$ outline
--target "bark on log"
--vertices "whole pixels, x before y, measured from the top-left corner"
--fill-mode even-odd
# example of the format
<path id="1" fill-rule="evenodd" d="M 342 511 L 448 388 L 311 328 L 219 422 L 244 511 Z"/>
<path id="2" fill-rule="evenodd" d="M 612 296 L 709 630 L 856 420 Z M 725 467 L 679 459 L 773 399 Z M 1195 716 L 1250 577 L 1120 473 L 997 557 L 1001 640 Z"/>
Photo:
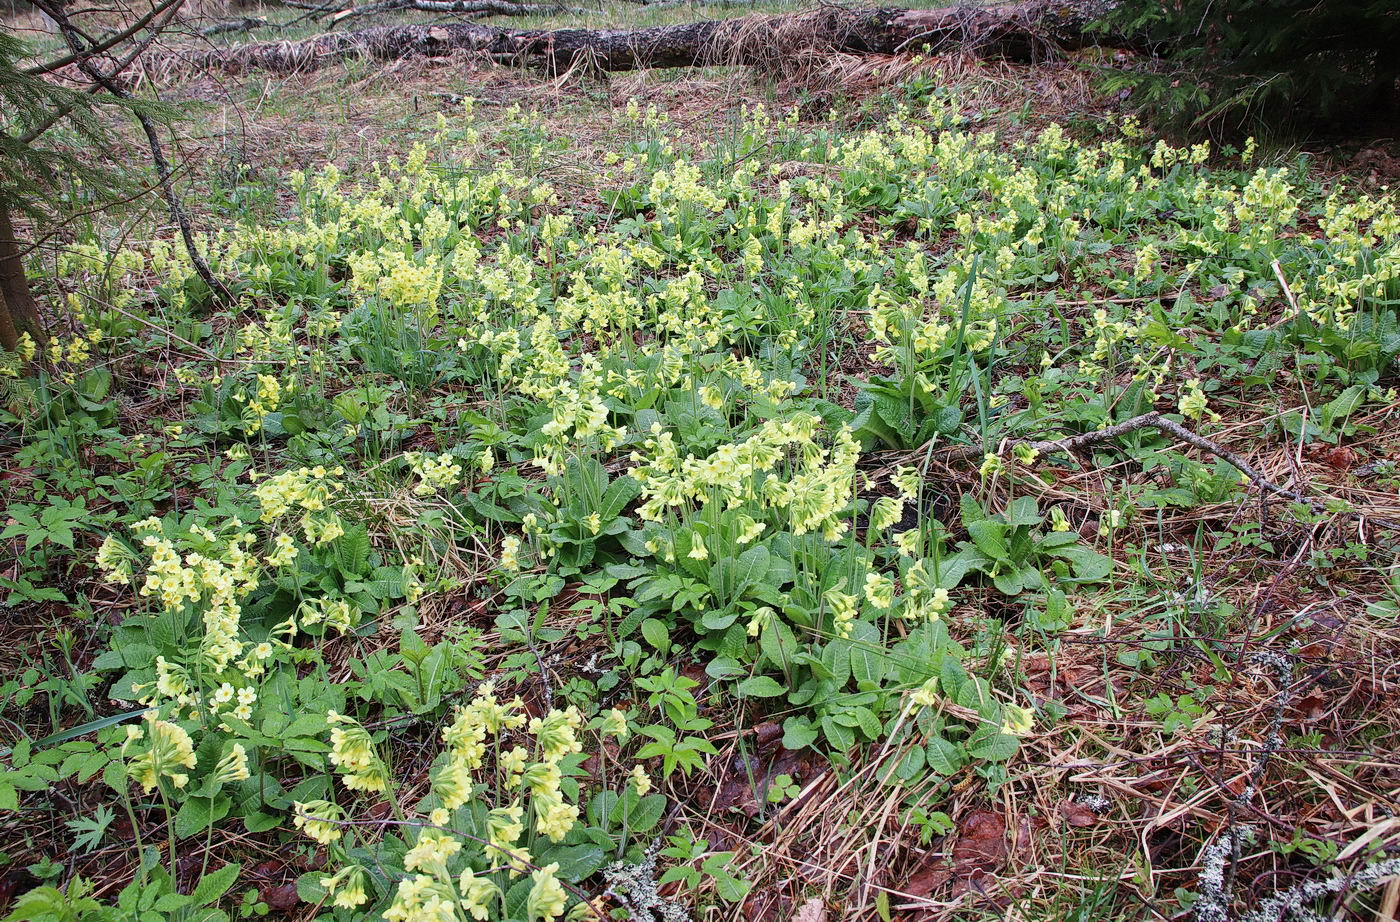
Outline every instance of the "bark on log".
<path id="1" fill-rule="evenodd" d="M 1026 0 L 997 7 L 957 7 L 933 10 L 824 8 L 791 15 L 758 16 L 629 30 L 589 29 L 519 30 L 464 23 L 376 27 L 296 41 L 253 43 L 226 49 L 170 54 L 156 71 L 209 70 L 231 72 L 260 69 L 283 73 L 314 70 L 353 56 L 383 61 L 467 52 L 540 65 L 558 73 L 580 64 L 605 72 L 644 68 L 731 65 L 776 65 L 795 56 L 817 53 L 890 54 L 917 51 L 926 45 L 936 52 L 954 47 L 990 57 L 1032 62 L 1093 43 L 1094 37 L 1086 32 L 1092 9 L 1082 0 Z"/>
<path id="2" fill-rule="evenodd" d="M 338 11 L 330 19 L 330 23 L 337 23 L 349 18 L 391 11 L 409 10 L 468 16 L 516 16 L 549 15 L 565 13 L 580 14 L 584 12 L 581 8 L 512 2 L 508 0 L 381 0 L 377 2 Z"/>
<path id="3" fill-rule="evenodd" d="M 203 37 L 211 37 L 236 32 L 249 31 L 270 26 L 269 22 L 263 17 L 241 17 L 216 22 L 199 30 L 199 35 Z"/>

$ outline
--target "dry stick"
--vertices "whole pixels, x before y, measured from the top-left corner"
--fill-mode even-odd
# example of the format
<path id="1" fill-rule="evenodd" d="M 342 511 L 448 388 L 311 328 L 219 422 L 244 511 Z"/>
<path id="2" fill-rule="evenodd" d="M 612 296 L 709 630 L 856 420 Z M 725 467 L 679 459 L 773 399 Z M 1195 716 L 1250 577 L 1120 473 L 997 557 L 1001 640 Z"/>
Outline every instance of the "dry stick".
<path id="1" fill-rule="evenodd" d="M 188 217 L 175 193 L 171 180 L 172 170 L 166 158 L 153 122 L 145 113 L 134 109 L 133 114 L 146 135 L 159 181 L 159 187 L 174 220 L 180 230 L 187 254 L 196 272 L 214 294 L 225 298 L 229 296 L 228 289 L 215 277 L 196 246 Z M 85 49 L 64 8 L 52 0 L 31 0 L 34 4 L 53 19 L 71 50 L 79 68 L 87 77 L 119 99 L 132 100 L 132 95 L 92 62 L 92 52 Z M 172 13 L 179 4 L 178 0 L 171 7 Z"/>
<path id="2" fill-rule="evenodd" d="M 1147 428 L 1157 429 L 1231 464 L 1263 490 L 1308 507 L 1314 512 L 1323 513 L 1328 511 L 1324 504 L 1275 483 L 1267 478 L 1241 456 L 1163 417 L 1159 411 L 1153 411 L 1102 429 L 1057 440 L 1041 441 L 1025 439 L 1006 441 L 1005 447 L 1012 448 L 1023 445 L 1045 454 L 1064 452 L 1071 453 L 1087 447 L 1105 442 L 1135 431 Z M 981 456 L 984 450 L 977 446 L 966 446 L 944 456 L 947 460 L 964 460 Z M 1400 524 L 1375 517 L 1374 522 L 1392 528 L 1400 528 Z"/>
<path id="3" fill-rule="evenodd" d="M 201 29 L 198 34 L 202 37 L 210 37 L 235 32 L 240 32 L 272 26 L 264 17 L 244 17 L 228 20 L 221 20 Z"/>
<path id="4" fill-rule="evenodd" d="M 150 46 L 173 16 L 184 0 L 166 0 L 135 26 L 118 36 L 103 42 L 93 52 L 105 51 L 117 42 L 134 34 L 138 28 L 152 22 L 157 12 L 170 11 L 165 19 L 154 26 L 151 35 L 137 44 L 133 50 L 110 70 L 108 75 L 114 78 L 120 75 Z M 55 126 L 78 107 L 79 102 L 73 102 L 59 108 L 47 119 L 16 139 L 20 145 L 29 145 Z M 36 73 L 47 73 L 72 62 L 72 56 L 31 70 Z M 92 83 L 81 91 L 86 94 L 94 95 L 103 88 L 98 84 Z"/>
<path id="5" fill-rule="evenodd" d="M 89 55 L 102 53 L 134 35 L 168 9 L 181 4 L 184 0 L 167 0 L 158 4 L 126 29 L 95 44 L 86 54 Z M 80 53 L 74 52 L 68 55 L 53 61 L 31 67 L 24 71 L 25 75 L 34 76 L 51 73 L 79 60 Z"/>

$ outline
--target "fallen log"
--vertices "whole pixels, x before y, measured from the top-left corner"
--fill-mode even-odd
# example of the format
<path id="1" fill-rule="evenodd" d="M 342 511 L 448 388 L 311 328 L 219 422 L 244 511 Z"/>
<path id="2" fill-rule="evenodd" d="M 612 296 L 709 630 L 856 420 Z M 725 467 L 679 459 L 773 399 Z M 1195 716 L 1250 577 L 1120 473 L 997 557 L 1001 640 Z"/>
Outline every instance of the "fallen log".
<path id="1" fill-rule="evenodd" d="M 231 19 L 217 21 L 208 26 L 201 28 L 198 33 L 201 37 L 212 37 L 225 34 L 269 27 L 270 23 L 264 17 L 240 17 Z"/>
<path id="2" fill-rule="evenodd" d="M 1095 42 L 1088 30 L 1092 7 L 1081 0 L 1027 0 L 995 7 L 957 7 L 931 10 L 822 8 L 797 14 L 746 17 L 630 30 L 600 29 L 517 30 L 466 23 L 375 27 L 295 41 L 251 43 L 227 49 L 169 53 L 155 68 L 156 72 L 201 71 L 239 72 L 256 69 L 287 73 L 315 70 L 351 57 L 385 61 L 467 52 L 542 66 L 555 73 L 580 65 L 600 71 L 723 65 L 780 65 L 785 59 L 817 53 L 878 54 L 914 53 L 927 46 L 935 53 L 953 48 L 989 57 L 1035 62 Z"/>
<path id="3" fill-rule="evenodd" d="M 552 15 L 564 13 L 580 14 L 586 12 L 580 8 L 541 4 L 516 3 L 509 0 L 380 0 L 376 2 L 339 11 L 329 18 L 331 23 L 337 23 L 349 18 L 385 12 L 406 10 L 470 16 L 488 16 L 492 15 L 511 16 Z"/>

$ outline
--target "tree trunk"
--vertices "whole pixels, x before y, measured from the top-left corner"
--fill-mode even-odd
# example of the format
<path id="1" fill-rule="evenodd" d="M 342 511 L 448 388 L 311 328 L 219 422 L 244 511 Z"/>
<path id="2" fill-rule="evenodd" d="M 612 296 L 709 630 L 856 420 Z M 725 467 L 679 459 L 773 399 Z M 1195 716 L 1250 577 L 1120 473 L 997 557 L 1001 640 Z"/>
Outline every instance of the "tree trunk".
<path id="1" fill-rule="evenodd" d="M 638 68 L 731 65 L 776 65 L 812 53 L 891 54 L 955 48 L 993 57 L 1033 61 L 1094 42 L 1086 30 L 1091 14 L 1084 0 L 1026 0 L 997 7 L 958 7 L 932 10 L 824 8 L 790 15 L 758 16 L 629 30 L 582 29 L 518 30 L 464 23 L 378 27 L 293 41 L 244 44 L 231 49 L 169 54 L 155 63 L 156 71 L 211 70 L 235 72 L 258 68 L 282 73 L 313 70 L 353 56 L 385 61 L 421 56 L 434 57 L 463 51 L 543 65 L 556 73 L 580 64 L 602 71 L 624 71 Z"/>
<path id="2" fill-rule="evenodd" d="M 37 305 L 33 298 L 23 266 L 18 243 L 8 209 L 0 203 L 0 346 L 9 351 L 17 350 L 21 334 L 28 333 L 37 345 L 46 341 Z"/>

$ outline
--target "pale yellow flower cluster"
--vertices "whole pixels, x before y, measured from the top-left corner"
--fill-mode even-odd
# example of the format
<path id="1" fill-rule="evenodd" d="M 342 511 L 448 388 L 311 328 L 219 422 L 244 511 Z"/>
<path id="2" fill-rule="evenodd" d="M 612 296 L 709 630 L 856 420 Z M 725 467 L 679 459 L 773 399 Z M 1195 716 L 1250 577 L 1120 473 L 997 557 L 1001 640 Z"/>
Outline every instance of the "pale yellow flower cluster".
<path id="1" fill-rule="evenodd" d="M 447 758 L 432 772 L 429 821 L 403 859 L 408 876 L 399 881 L 383 918 L 390 922 L 442 922 L 468 917 L 479 921 L 491 918 L 502 893 L 495 873 L 498 868 L 511 877 L 532 873 L 526 910 L 531 920 L 553 920 L 563 915 L 568 896 L 557 878 L 558 864 L 535 867 L 528 845 L 520 841 L 526 832 L 527 810 L 534 820 L 535 832 L 553 842 L 561 842 L 578 821 L 579 808 L 563 796 L 561 759 L 580 751 L 581 715 L 572 708 L 528 720 L 519 698 L 502 704 L 488 682 L 442 731 Z M 386 768 L 366 730 L 354 719 L 331 711 L 331 761 L 350 789 L 383 793 L 387 788 Z M 450 829 L 455 811 L 469 805 L 486 786 L 515 800 L 485 810 L 484 854 L 471 858 L 462 838 Z M 326 845 L 341 838 L 345 811 L 327 800 L 297 804 L 295 825 L 316 841 Z M 340 907 L 356 908 L 367 900 L 360 866 L 348 865 L 320 882 Z M 497 754 L 494 774 L 487 772 L 478 785 L 475 774 L 486 769 L 487 744 L 494 741 Z M 626 731 L 626 716 L 618 712 L 607 719 L 608 732 Z M 508 747 L 507 736 L 524 729 L 527 743 Z M 634 777 L 639 794 L 651 783 Z M 373 776 L 373 784 L 362 783 L 366 774 Z"/>
<path id="2" fill-rule="evenodd" d="M 450 453 L 443 453 L 435 455 L 415 451 L 404 453 L 403 458 L 419 481 L 412 488 L 414 495 L 427 496 L 456 486 L 461 480 L 463 468 L 459 461 Z"/>
<path id="3" fill-rule="evenodd" d="M 698 458 L 691 454 L 681 459 L 672 434 L 657 427 L 643 445 L 649 453 L 633 452 L 630 475 L 642 484 L 642 501 L 637 514 L 645 521 L 659 521 L 667 510 L 685 512 L 713 502 L 726 509 L 746 505 L 783 513 L 793 534 L 820 533 L 829 540 L 837 540 L 850 526 L 842 514 L 851 502 L 858 449 L 847 427 L 838 429 L 829 449 L 817 439 L 820 422 L 813 414 L 797 412 L 784 419 L 767 419 L 755 434 L 741 442 L 721 445 L 708 457 Z"/>

